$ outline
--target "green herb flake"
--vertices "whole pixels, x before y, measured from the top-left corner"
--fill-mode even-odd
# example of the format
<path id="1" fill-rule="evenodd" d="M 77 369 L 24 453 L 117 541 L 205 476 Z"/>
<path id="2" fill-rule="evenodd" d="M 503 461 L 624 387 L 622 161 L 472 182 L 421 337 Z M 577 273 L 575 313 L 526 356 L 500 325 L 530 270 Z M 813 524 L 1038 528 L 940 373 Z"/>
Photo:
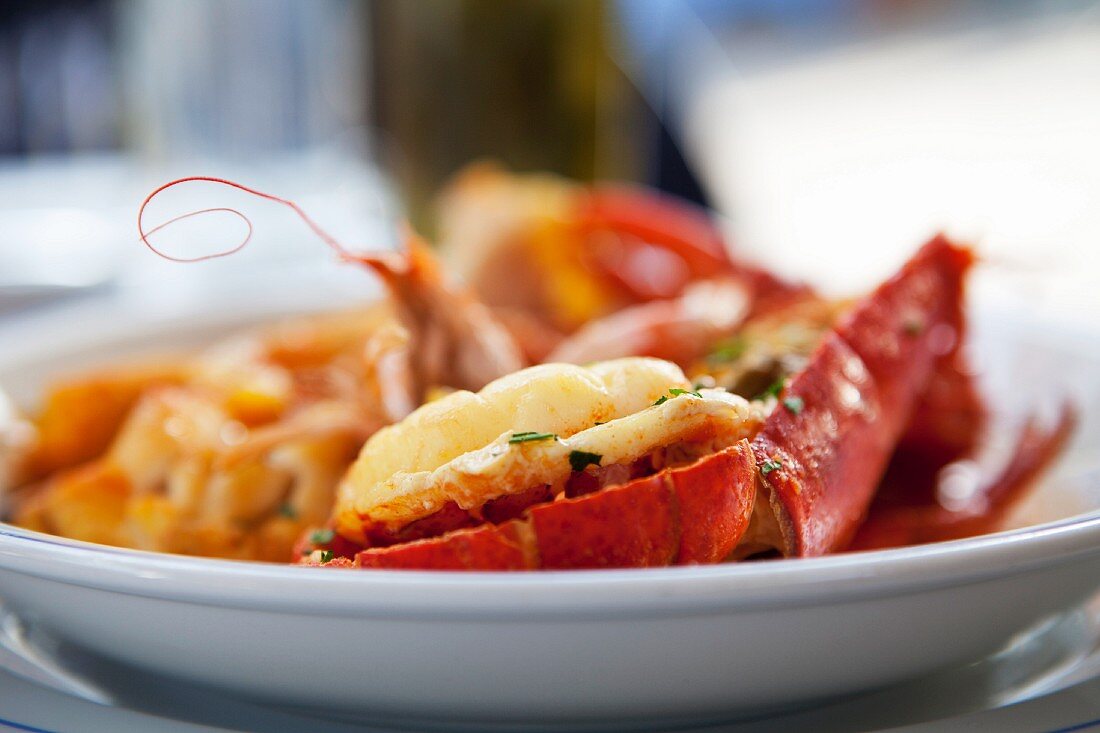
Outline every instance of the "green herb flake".
<path id="1" fill-rule="evenodd" d="M 508 441 L 511 444 L 515 444 L 527 442 L 546 440 L 557 439 L 558 435 L 550 433 L 542 433 L 531 431 L 512 433 Z"/>
<path id="2" fill-rule="evenodd" d="M 292 505 L 288 503 L 284 503 L 279 506 L 278 512 L 280 516 L 293 520 L 298 518 L 298 513 Z"/>
<path id="3" fill-rule="evenodd" d="M 744 338 L 738 336 L 719 343 L 706 358 L 713 363 L 721 363 L 734 361 L 741 357 L 747 349 L 747 343 Z"/>
<path id="4" fill-rule="evenodd" d="M 320 529 L 312 532 L 310 536 L 310 542 L 314 545 L 324 545 L 330 543 L 334 538 L 334 532 L 330 529 Z"/>
<path id="5" fill-rule="evenodd" d="M 320 562 L 323 564 L 330 562 L 334 559 L 334 552 L 331 550 L 325 550 L 321 552 Z"/>
<path id="6" fill-rule="evenodd" d="M 781 461 L 769 459 L 764 461 L 760 468 L 761 474 L 765 476 L 782 467 Z"/>
<path id="7" fill-rule="evenodd" d="M 915 317 L 905 319 L 903 326 L 905 333 L 910 336 L 917 336 L 921 334 L 925 328 L 922 320 Z"/>
<path id="8" fill-rule="evenodd" d="M 770 397 L 777 397 L 784 387 L 786 383 L 786 377 L 781 377 L 776 380 L 766 389 L 754 398 L 756 401 L 764 400 Z"/>
<path id="9" fill-rule="evenodd" d="M 574 472 L 579 472 L 589 465 L 599 466 L 603 455 L 584 451 L 574 450 L 569 453 L 569 460 L 571 467 Z"/>
<path id="10" fill-rule="evenodd" d="M 684 395 L 689 394 L 702 399 L 701 393 L 697 390 L 689 390 L 681 388 L 669 388 L 667 395 L 663 395 L 654 402 L 652 406 L 657 406 L 665 403 L 670 399 Z"/>
<path id="11" fill-rule="evenodd" d="M 804 402 L 802 398 L 797 396 L 792 396 L 784 399 L 783 402 L 784 406 L 792 413 L 796 415 L 800 414 L 804 407 Z"/>

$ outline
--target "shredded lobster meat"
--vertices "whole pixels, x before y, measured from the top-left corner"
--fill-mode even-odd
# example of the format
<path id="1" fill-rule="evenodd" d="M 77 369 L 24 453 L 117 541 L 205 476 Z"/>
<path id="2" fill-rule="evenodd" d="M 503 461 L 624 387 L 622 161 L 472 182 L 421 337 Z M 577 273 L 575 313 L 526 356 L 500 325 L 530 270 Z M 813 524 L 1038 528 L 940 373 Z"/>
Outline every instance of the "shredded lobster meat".
<path id="1" fill-rule="evenodd" d="M 22 489 L 9 491 L 14 520 L 21 525 L 81 539 L 158 551 L 270 560 L 284 559 L 301 531 L 327 517 L 335 486 L 363 439 L 388 419 L 377 411 L 360 353 L 381 311 L 374 309 L 292 321 L 263 332 L 232 337 L 188 359 L 165 360 L 166 367 L 68 379 L 48 398 L 46 411 L 32 425 Z"/>

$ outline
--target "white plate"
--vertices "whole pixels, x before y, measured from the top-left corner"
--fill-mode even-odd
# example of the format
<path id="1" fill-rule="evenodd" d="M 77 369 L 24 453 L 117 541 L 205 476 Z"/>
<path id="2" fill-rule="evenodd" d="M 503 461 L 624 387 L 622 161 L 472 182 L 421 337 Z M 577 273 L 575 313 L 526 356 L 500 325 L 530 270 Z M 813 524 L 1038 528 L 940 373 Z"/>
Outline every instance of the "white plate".
<path id="1" fill-rule="evenodd" d="M 1100 510 L 1040 526 L 957 542 L 880 552 L 710 567 L 521 574 L 335 571 L 157 555 L 76 542 L 0 525 L 0 594 L 7 605 L 37 627 L 108 657 L 173 676 L 286 704 L 368 712 L 374 719 L 484 723 L 635 723 L 649 725 L 720 719 L 752 709 L 773 708 L 887 685 L 987 654 L 1015 633 L 1082 602 L 1100 586 Z M 112 320 L 92 329 L 59 326 L 0 355 L 0 382 L 25 394 L 58 364 L 97 360 L 135 344 L 163 348 L 178 338 L 171 327 Z M 1090 380 L 1079 394 L 1087 418 L 1081 439 L 1090 441 L 1098 359 L 1072 338 L 1049 344 L 1050 328 L 1009 330 L 1004 319 L 994 319 L 993 339 L 981 352 L 1060 380 L 1068 375 Z M 1086 482 L 1062 487 L 1096 506 L 1097 484 Z M 209 318 L 183 340 L 223 332 L 226 323 Z M 1026 393 L 1019 380 L 1007 379 L 1017 394 Z M 1002 357 L 1029 353 L 1028 363 Z"/>
<path id="2" fill-rule="evenodd" d="M 1100 608 L 1094 603 L 1089 609 L 1067 614 L 1025 635 L 1017 636 L 1006 648 L 980 662 L 948 669 L 907 683 L 806 708 L 690 730 L 711 733 L 784 733 L 791 730 L 836 733 L 904 728 L 907 733 L 942 733 L 947 730 L 996 730 L 1002 733 L 1027 733 L 1081 730 L 1100 716 Z M 219 692 L 148 673 L 134 674 L 134 670 L 49 638 L 27 639 L 16 627 L 0 633 L 0 730 L 5 723 L 45 730 L 105 733 L 135 730 L 153 733 L 241 730 L 289 733 L 392 733 L 400 728 L 380 726 L 368 716 L 324 710 L 288 710 L 241 700 Z"/>

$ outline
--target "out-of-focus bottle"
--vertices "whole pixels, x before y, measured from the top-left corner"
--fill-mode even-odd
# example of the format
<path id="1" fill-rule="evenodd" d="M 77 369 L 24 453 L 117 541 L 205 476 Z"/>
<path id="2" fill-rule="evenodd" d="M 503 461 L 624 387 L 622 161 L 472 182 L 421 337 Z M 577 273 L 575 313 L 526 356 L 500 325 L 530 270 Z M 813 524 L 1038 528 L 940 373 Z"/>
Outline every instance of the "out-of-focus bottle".
<path id="1" fill-rule="evenodd" d="M 370 5 L 373 69 L 373 115 L 385 164 L 392 168 L 415 226 L 430 229 L 429 202 L 451 175 L 474 159 L 493 158 L 516 170 L 547 170 L 581 180 L 638 178 L 645 124 L 640 99 L 610 56 L 614 33 L 613 4 L 597 0 L 574 2 L 562 0 L 378 0 Z"/>

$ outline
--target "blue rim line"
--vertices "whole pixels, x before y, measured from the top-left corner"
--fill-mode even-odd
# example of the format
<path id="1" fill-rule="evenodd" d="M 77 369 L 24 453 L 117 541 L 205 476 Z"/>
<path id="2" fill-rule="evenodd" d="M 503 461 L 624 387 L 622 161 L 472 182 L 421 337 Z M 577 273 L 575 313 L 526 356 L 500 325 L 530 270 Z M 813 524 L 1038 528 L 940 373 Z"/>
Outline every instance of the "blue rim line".
<path id="1" fill-rule="evenodd" d="M 26 733 L 57 733 L 59 732 L 21 723 L 0 717 L 0 725 L 13 730 L 22 731 Z M 1073 733 L 1095 727 L 1100 726 L 1100 718 L 1096 718 L 1091 720 L 1065 727 L 1050 730 L 1048 733 Z"/>
<path id="2" fill-rule="evenodd" d="M 0 726 L 2 726 L 14 730 L 23 731 L 29 733 L 56 733 L 58 732 L 16 722 L 11 720 L 0 718 Z"/>
<path id="3" fill-rule="evenodd" d="M 1069 726 L 1052 730 L 1048 733 L 1072 733 L 1095 727 L 1100 726 L 1100 718 L 1099 718 Z"/>

